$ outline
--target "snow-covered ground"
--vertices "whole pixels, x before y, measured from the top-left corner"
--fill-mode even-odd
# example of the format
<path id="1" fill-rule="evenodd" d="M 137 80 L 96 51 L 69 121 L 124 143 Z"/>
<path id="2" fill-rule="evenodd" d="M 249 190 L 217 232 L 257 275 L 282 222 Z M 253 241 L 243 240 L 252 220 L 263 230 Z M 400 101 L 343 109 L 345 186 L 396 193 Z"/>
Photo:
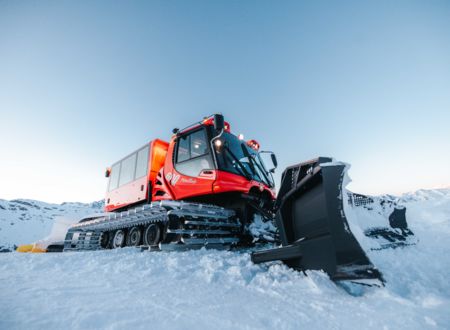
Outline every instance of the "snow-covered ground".
<path id="1" fill-rule="evenodd" d="M 450 328 L 450 189 L 424 190 L 402 196 L 402 201 L 406 205 L 409 228 L 416 234 L 417 244 L 403 248 L 369 251 L 368 256 L 383 273 L 387 285 L 382 288 L 368 288 L 351 294 L 328 279 L 327 275 L 318 271 L 309 271 L 305 274 L 294 271 L 278 263 L 252 265 L 249 253 L 206 250 L 179 252 L 142 252 L 137 249 L 127 248 L 119 250 L 55 254 L 0 253 L 0 329 L 56 329 L 65 328 L 152 329 L 229 328 L 250 329 L 273 328 L 277 329 L 370 328 L 399 329 Z M 24 221 L 15 217 L 5 218 L 5 213 L 0 209 L 2 233 L 11 222 Z M 10 238 L 8 242 L 2 241 L 6 236 L 0 236 L 0 245 L 27 243 L 34 240 L 28 237 L 17 240 Z M 41 213 L 33 208 L 33 218 Z M 48 231 L 33 239 L 44 237 L 49 232 Z M 12 202 L 0 201 L 2 206 Z M 65 206 L 54 206 L 63 210 Z"/>

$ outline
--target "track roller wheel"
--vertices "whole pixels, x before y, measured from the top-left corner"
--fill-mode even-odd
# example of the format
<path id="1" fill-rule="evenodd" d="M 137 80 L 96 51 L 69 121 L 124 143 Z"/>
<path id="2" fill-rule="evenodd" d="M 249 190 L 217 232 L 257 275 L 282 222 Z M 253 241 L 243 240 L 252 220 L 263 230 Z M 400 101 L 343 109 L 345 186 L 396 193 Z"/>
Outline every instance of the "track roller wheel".
<path id="1" fill-rule="evenodd" d="M 179 216 L 169 215 L 168 229 L 171 230 L 178 230 L 183 228 L 182 224 L 181 219 Z M 165 232 L 165 234 L 163 238 L 163 243 L 173 243 L 180 242 L 182 236 L 181 234 L 173 233 L 169 233 Z"/>
<path id="2" fill-rule="evenodd" d="M 150 224 L 145 228 L 144 235 L 144 244 L 148 246 L 157 246 L 160 240 L 161 232 L 160 228 L 158 224 Z"/>
<path id="3" fill-rule="evenodd" d="M 114 234 L 112 241 L 112 248 L 120 248 L 124 246 L 125 242 L 125 236 L 126 238 L 125 231 L 123 230 L 117 230 Z"/>
<path id="4" fill-rule="evenodd" d="M 141 241 L 142 234 L 141 233 L 141 229 L 138 227 L 134 227 L 129 230 L 127 235 L 126 238 L 126 246 L 139 246 Z"/>
<path id="5" fill-rule="evenodd" d="M 110 233 L 108 232 L 103 232 L 101 233 L 100 244 L 102 248 L 107 249 L 109 247 L 110 239 Z"/>

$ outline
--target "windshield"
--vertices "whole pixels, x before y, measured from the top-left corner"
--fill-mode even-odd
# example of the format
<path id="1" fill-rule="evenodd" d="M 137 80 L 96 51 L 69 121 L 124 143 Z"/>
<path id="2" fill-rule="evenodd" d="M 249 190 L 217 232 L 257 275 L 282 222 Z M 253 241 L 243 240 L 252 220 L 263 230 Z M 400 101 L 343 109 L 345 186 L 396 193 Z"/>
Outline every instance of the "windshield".
<path id="1" fill-rule="evenodd" d="M 250 179 L 264 183 L 270 187 L 274 186 L 272 175 L 267 170 L 258 152 L 247 146 L 245 142 L 239 139 L 232 134 L 225 132 L 220 138 L 223 142 L 223 147 L 220 153 L 216 151 L 216 156 L 219 169 L 225 171 L 244 176 Z"/>

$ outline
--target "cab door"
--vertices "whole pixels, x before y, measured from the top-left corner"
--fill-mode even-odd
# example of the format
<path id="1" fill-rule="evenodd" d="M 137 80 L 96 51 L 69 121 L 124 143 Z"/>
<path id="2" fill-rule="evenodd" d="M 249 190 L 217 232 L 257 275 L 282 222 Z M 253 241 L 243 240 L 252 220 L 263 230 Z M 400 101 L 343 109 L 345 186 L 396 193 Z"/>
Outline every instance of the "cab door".
<path id="1" fill-rule="evenodd" d="M 211 194 L 213 185 L 215 178 L 215 170 L 213 158 L 211 153 L 209 141 L 207 133 L 204 127 L 191 131 L 178 137 L 175 142 L 174 147 L 174 152 L 172 160 L 172 166 L 165 168 L 165 178 L 171 189 L 173 194 L 177 200 L 198 196 Z"/>

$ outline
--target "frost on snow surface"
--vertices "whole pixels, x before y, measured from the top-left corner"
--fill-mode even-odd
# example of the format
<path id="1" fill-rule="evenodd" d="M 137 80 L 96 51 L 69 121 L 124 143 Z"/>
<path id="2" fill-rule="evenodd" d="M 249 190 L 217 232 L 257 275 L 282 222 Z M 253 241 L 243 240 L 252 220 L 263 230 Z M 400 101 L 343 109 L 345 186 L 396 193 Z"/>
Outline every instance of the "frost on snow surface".
<path id="1" fill-rule="evenodd" d="M 131 248 L 105 251 L 38 254 L 0 253 L 0 329 L 58 329 L 63 328 L 106 329 L 212 329 L 302 329 L 344 328 L 403 329 L 444 329 L 450 327 L 450 190 L 427 190 L 402 196 L 401 201 L 407 208 L 408 227 L 415 233 L 417 244 L 401 248 L 367 251 L 368 256 L 384 275 L 386 286 L 381 288 L 366 288 L 351 292 L 329 280 L 327 275 L 321 271 L 296 272 L 277 262 L 260 265 L 251 264 L 249 253 L 207 250 L 179 252 L 144 252 Z M 0 245 L 27 243 L 45 236 L 51 230 L 50 214 L 63 215 L 64 209 L 78 209 L 73 205 L 54 205 L 31 201 L 25 201 L 41 208 L 13 202 L 0 201 Z M 17 234 L 9 228 L 27 221 L 37 231 L 35 237 Z M 86 213 L 101 212 L 101 206 L 83 205 Z M 51 209 L 43 213 L 44 206 Z"/>

